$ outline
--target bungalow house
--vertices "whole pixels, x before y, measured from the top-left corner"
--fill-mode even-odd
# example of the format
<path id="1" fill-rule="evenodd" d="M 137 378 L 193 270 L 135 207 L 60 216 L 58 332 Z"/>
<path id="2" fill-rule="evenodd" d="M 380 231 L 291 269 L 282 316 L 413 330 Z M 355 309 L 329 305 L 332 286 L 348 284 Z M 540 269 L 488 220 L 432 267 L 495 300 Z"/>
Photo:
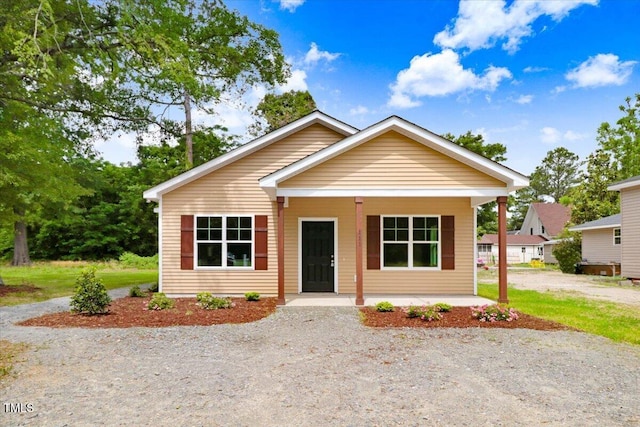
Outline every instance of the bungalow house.
<path id="1" fill-rule="evenodd" d="M 476 207 L 497 199 L 500 237 L 506 239 L 506 203 L 508 194 L 528 185 L 528 179 L 521 174 L 461 147 L 395 115 L 360 131 L 317 110 L 304 117 L 144 192 L 144 198 L 158 203 L 160 273 L 159 286 L 161 291 L 171 295 L 192 295 L 203 290 L 218 294 L 239 294 L 250 291 L 277 295 L 279 304 L 286 304 L 285 295 L 306 292 L 328 292 L 355 295 L 356 304 L 363 305 L 364 293 L 417 294 L 476 294 L 475 231 Z M 500 300 L 506 302 L 506 263 L 499 266 Z"/>
<path id="2" fill-rule="evenodd" d="M 620 273 L 621 253 L 621 214 L 616 214 L 569 228 L 570 231 L 581 232 L 582 236 L 582 271 L 587 274 L 606 275 L 616 275 Z"/>
<path id="3" fill-rule="evenodd" d="M 622 234 L 621 239 L 621 276 L 631 279 L 640 279 L 640 176 L 636 176 L 626 180 L 616 183 L 608 187 L 609 190 L 616 191 L 620 191 L 620 203 L 621 211 L 620 226 Z"/>
<path id="4" fill-rule="evenodd" d="M 507 263 L 512 264 L 529 263 L 533 260 L 542 260 L 543 256 L 543 243 L 547 241 L 543 236 L 534 235 L 508 234 L 506 239 L 507 247 Z M 478 257 L 488 264 L 495 264 L 498 259 L 498 238 L 498 234 L 485 234 L 478 242 Z"/>
<path id="5" fill-rule="evenodd" d="M 539 235 L 545 238 L 546 241 L 542 243 L 543 250 L 541 256 L 545 263 L 558 263 L 552 253 L 553 246 L 558 241 L 554 239 L 560 233 L 570 220 L 571 216 L 571 208 L 558 203 L 532 203 L 528 210 L 520 230 L 519 234 L 524 235 Z"/>

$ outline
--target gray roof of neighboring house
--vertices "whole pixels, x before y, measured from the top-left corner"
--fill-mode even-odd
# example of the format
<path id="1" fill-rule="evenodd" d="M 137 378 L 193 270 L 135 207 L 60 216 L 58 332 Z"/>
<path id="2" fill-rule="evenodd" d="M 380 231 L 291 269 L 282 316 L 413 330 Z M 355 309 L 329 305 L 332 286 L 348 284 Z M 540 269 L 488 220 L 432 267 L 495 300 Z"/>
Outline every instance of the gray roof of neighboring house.
<path id="1" fill-rule="evenodd" d="M 608 190 L 612 191 L 621 190 L 626 188 L 633 187 L 640 185 L 640 175 L 638 175 L 615 183 L 609 186 Z"/>
<path id="2" fill-rule="evenodd" d="M 616 214 L 606 217 L 592 221 L 569 228 L 570 231 L 579 231 L 595 229 L 610 228 L 621 227 L 621 214 Z"/>

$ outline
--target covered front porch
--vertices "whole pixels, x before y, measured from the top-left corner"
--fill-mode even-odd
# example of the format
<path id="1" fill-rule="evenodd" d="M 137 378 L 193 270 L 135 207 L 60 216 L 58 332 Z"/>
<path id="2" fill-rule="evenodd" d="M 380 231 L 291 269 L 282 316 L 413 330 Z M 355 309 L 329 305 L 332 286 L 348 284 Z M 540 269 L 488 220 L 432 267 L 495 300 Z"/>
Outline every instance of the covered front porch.
<path id="1" fill-rule="evenodd" d="M 378 302 L 387 301 L 391 303 L 396 307 L 401 307 L 431 305 L 437 303 L 446 303 L 452 306 L 475 306 L 487 304 L 492 304 L 496 301 L 473 295 L 452 295 L 448 294 L 426 295 L 370 294 L 365 294 L 363 304 L 356 304 L 356 294 L 316 293 L 300 293 L 298 294 L 285 294 L 285 305 L 294 307 L 317 306 L 375 306 Z"/>

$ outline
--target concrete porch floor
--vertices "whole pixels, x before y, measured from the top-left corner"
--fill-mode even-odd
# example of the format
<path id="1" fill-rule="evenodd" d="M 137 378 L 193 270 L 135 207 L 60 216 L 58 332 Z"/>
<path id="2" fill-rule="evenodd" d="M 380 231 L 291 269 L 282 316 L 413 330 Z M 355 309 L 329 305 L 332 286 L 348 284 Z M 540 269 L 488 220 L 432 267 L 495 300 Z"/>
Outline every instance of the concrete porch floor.
<path id="1" fill-rule="evenodd" d="M 381 301 L 389 301 L 395 306 L 424 305 L 434 304 L 440 302 L 448 303 L 453 306 L 473 306 L 496 303 L 493 301 L 479 296 L 467 295 L 419 295 L 365 294 L 364 301 L 364 306 L 373 306 Z M 315 293 L 306 293 L 302 294 L 285 294 L 286 306 L 355 306 L 355 294 Z"/>

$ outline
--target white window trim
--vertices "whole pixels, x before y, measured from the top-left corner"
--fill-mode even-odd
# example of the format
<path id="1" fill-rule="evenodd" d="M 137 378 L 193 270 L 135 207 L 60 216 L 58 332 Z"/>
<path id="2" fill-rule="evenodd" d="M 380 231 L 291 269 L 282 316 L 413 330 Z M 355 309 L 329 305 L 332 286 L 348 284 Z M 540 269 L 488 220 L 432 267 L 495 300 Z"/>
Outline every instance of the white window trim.
<path id="1" fill-rule="evenodd" d="M 614 246 L 618 246 L 621 245 L 622 235 L 621 231 L 621 227 L 615 227 L 617 228 L 613 228 L 613 244 Z M 619 233 L 618 236 L 616 236 L 616 230 L 620 232 Z M 617 242 L 616 243 L 616 239 L 617 237 L 619 241 Z"/>
<path id="2" fill-rule="evenodd" d="M 403 271 L 440 271 L 442 268 L 441 252 L 442 246 L 441 232 L 442 233 L 441 215 L 425 214 L 415 214 L 411 215 L 407 214 L 389 214 L 380 216 L 380 270 Z M 414 243 L 413 238 L 413 219 L 414 217 L 425 218 L 423 217 L 438 218 L 438 230 L 437 251 L 438 263 L 437 267 L 416 267 L 412 266 L 413 262 L 413 247 Z M 408 250 L 408 262 L 409 266 L 405 267 L 388 267 L 384 265 L 384 219 L 389 217 L 393 218 L 404 217 L 409 218 L 409 240 L 407 243 L 409 247 Z M 434 241 L 427 241 L 421 243 L 431 243 Z"/>
<path id="3" fill-rule="evenodd" d="M 218 214 L 194 214 L 194 230 L 193 234 L 194 242 L 194 270 L 218 270 L 241 271 L 255 270 L 255 214 L 236 214 L 232 213 Z M 198 266 L 198 243 L 215 242 L 213 241 L 197 240 L 197 220 L 202 217 L 222 217 L 222 235 L 223 239 L 220 241 L 222 245 L 222 266 Z M 227 246 L 228 242 L 226 238 L 226 229 L 227 231 L 226 220 L 229 217 L 251 217 L 251 240 L 236 241 L 232 241 L 232 243 L 251 243 L 251 266 L 228 266 L 224 261 L 226 260 Z"/>

